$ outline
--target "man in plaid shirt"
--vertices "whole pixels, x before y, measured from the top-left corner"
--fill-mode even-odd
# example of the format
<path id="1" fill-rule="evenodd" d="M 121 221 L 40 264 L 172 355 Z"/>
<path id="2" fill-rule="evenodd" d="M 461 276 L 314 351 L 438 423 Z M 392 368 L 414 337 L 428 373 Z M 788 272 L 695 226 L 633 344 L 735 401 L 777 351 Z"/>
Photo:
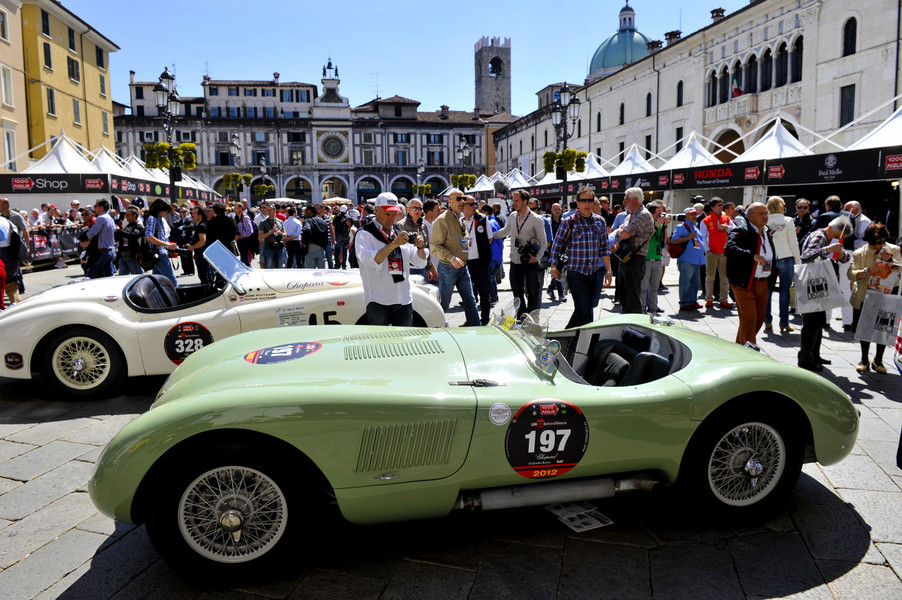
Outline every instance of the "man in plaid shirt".
<path id="1" fill-rule="evenodd" d="M 237 224 L 237 231 L 236 242 L 239 248 L 239 258 L 245 265 L 250 266 L 253 249 L 253 244 L 257 242 L 252 221 L 244 205 L 240 203 L 236 203 L 234 208 Z"/>
<path id="2" fill-rule="evenodd" d="M 593 321 L 595 309 L 599 300 L 603 282 L 609 286 L 611 282 L 611 268 L 607 237 L 607 229 L 604 219 L 593 212 L 594 200 L 594 191 L 583 186 L 577 193 L 578 211 L 563 219 L 557 231 L 551 250 L 550 264 L 552 278 L 560 280 L 563 266 L 559 264 L 561 254 L 566 252 L 568 258 L 566 266 L 568 270 L 567 280 L 574 303 L 574 311 L 567 325 L 568 328 L 583 325 Z"/>

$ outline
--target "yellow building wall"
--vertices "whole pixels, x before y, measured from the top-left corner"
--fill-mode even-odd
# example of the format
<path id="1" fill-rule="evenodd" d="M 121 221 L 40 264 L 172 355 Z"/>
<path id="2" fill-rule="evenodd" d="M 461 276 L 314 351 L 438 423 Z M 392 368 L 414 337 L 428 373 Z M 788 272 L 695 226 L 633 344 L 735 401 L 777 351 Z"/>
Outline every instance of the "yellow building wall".
<path id="1" fill-rule="evenodd" d="M 0 0 L 0 9 L 6 13 L 7 35 L 6 39 L 0 38 L 0 64 L 10 70 L 11 96 L 12 104 L 7 103 L 4 98 L 0 98 L 0 151 L 0 172 L 21 171 L 29 165 L 26 157 L 19 158 L 14 165 L 6 164 L 12 159 L 25 152 L 28 148 L 27 110 L 25 84 L 20 7 L 16 7 L 17 3 Z M 11 132 L 15 136 L 13 148 L 7 153 L 7 132 Z"/>
<path id="2" fill-rule="evenodd" d="M 90 38 L 96 36 L 96 32 L 82 34 L 85 25 L 76 21 L 66 22 L 49 10 L 50 36 L 43 33 L 41 6 L 45 1 L 22 5 L 22 22 L 25 68 L 28 78 L 28 123 L 30 148 L 33 148 L 62 132 L 86 150 L 95 150 L 102 145 L 114 149 L 111 90 L 112 86 L 109 76 L 109 53 L 104 51 L 104 68 L 97 67 L 96 45 Z M 78 62 L 78 81 L 70 77 L 69 58 Z M 31 157 L 37 159 L 47 154 L 48 145 L 32 152 Z M 75 51 L 69 48 L 69 26 L 75 30 Z M 55 109 L 51 114 L 48 97 L 48 89 L 54 90 Z M 50 68 L 45 65 L 44 44 L 50 44 Z M 106 77 L 106 95 L 100 93 L 100 75 Z M 107 112 L 108 130 L 103 133 L 102 112 Z M 78 122 L 73 101 L 78 100 Z"/>

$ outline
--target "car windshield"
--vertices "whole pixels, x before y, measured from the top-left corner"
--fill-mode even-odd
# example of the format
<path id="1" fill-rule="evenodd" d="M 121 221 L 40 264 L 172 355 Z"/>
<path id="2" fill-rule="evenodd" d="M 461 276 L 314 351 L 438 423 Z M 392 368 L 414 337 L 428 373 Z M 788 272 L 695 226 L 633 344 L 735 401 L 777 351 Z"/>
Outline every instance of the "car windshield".
<path id="1" fill-rule="evenodd" d="M 204 251 L 204 257 L 209 264 L 224 278 L 234 287 L 239 294 L 243 294 L 247 291 L 237 282 L 245 275 L 251 272 L 250 268 L 242 263 L 236 256 L 218 240 Z"/>
<path id="2" fill-rule="evenodd" d="M 515 298 L 512 303 L 506 306 L 499 315 L 494 317 L 493 325 L 520 338 L 533 353 L 535 357 L 533 364 L 538 370 L 546 375 L 553 377 L 556 370 L 554 363 L 554 356 L 560 351 L 561 345 L 557 340 L 546 342 L 547 325 L 543 325 L 538 322 L 539 316 L 539 310 L 525 315 L 520 319 L 516 319 L 519 306 L 519 300 Z"/>

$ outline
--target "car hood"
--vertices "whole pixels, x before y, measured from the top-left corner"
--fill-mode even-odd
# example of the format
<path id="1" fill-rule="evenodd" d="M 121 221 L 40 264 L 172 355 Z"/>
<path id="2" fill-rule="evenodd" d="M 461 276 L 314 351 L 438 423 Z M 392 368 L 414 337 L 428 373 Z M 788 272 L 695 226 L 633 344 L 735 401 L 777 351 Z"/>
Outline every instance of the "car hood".
<path id="1" fill-rule="evenodd" d="M 358 270 L 320 270 L 298 269 L 266 269 L 259 271 L 260 276 L 267 287 L 279 293 L 301 293 L 327 290 L 332 289 L 343 289 L 362 286 L 362 280 Z"/>
<path id="2" fill-rule="evenodd" d="M 459 380 L 465 373 L 464 359 L 458 346 L 445 330 L 414 328 L 327 325 L 321 326 L 289 327 L 248 332 L 222 340 L 191 355 L 167 380 L 158 395 L 154 407 L 199 395 L 214 395 L 218 391 L 246 388 L 249 394 L 267 394 L 260 388 L 289 387 L 296 389 L 331 388 L 348 384 L 363 385 L 372 391 L 380 388 L 400 392 L 409 385 L 416 387 L 451 377 Z"/>
<path id="3" fill-rule="evenodd" d="M 92 279 L 79 279 L 44 290 L 30 297 L 0 313 L 0 319 L 4 319 L 40 306 L 49 305 L 59 306 L 63 311 L 68 304 L 85 301 L 115 303 L 122 299 L 124 288 L 134 275 Z"/>

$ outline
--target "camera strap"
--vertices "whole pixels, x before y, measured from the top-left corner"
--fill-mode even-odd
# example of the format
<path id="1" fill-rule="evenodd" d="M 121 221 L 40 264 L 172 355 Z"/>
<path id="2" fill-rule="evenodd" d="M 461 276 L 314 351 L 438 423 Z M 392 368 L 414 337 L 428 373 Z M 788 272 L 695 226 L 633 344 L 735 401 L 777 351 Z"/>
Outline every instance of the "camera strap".
<path id="1" fill-rule="evenodd" d="M 388 266 L 388 271 L 394 283 L 399 283 L 405 280 L 401 248 L 398 247 L 391 251 L 386 259 Z M 375 220 L 373 220 L 362 228 L 377 240 L 383 242 L 386 246 L 396 238 L 394 230 L 388 235 L 378 226 Z"/>

